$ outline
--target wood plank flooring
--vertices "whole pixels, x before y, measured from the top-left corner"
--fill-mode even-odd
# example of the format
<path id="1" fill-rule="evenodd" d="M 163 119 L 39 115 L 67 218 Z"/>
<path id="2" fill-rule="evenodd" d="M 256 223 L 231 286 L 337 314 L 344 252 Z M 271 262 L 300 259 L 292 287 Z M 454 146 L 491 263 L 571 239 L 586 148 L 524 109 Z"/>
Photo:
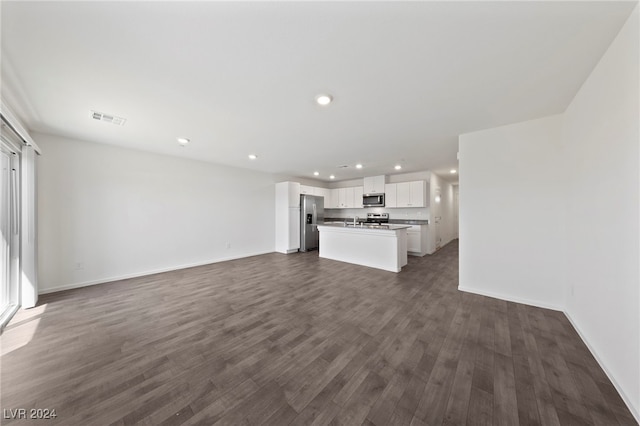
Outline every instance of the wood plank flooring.
<path id="1" fill-rule="evenodd" d="M 55 420 L 1 419 L 4 424 L 117 425 L 236 425 L 240 424 L 297 425 L 637 425 L 614 388 L 562 313 L 458 292 L 458 249 L 456 240 L 431 256 L 409 259 L 409 264 L 398 274 L 318 258 L 317 252 L 282 255 L 277 253 L 78 289 L 42 296 L 38 308 L 19 312 L 2 334 L 0 401 L 4 418 L 11 409 L 56 409 Z"/>

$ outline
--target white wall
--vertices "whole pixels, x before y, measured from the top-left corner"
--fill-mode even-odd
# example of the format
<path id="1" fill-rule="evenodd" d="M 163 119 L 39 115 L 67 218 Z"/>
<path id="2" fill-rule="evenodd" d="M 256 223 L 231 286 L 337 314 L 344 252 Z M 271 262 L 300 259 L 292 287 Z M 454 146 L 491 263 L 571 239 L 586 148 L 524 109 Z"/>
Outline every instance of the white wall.
<path id="1" fill-rule="evenodd" d="M 576 327 L 635 411 L 636 418 L 640 419 L 640 265 L 639 233 L 640 161 L 639 54 L 640 44 L 639 11 L 637 6 L 627 23 L 580 90 L 564 114 L 564 140 L 568 155 L 567 159 L 568 177 L 566 196 L 568 217 L 567 225 L 568 251 L 568 288 L 566 311 Z"/>
<path id="2" fill-rule="evenodd" d="M 274 251 L 275 177 L 268 174 L 82 141 L 75 141 L 34 132 L 33 136 L 45 154 L 38 161 L 39 264 L 40 292 L 45 292 L 227 259 Z"/>
<path id="3" fill-rule="evenodd" d="M 459 186 L 460 278 L 460 289 L 478 293 L 560 310 L 564 303 L 565 271 L 564 267 L 563 168 L 561 140 L 562 117 L 558 115 L 537 120 L 461 135 L 459 140 L 460 164 Z"/>
<path id="4" fill-rule="evenodd" d="M 635 416 L 640 421 L 640 109 L 640 13 L 637 8 L 563 114 L 460 136 L 460 289 L 564 310 Z"/>

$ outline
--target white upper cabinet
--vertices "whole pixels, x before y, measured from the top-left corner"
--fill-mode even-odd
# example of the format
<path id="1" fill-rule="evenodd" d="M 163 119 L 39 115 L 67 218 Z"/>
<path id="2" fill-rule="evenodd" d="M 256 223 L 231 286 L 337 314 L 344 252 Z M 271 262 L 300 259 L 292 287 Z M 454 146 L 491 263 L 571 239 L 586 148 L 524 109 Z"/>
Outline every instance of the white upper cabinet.
<path id="1" fill-rule="evenodd" d="M 300 185 L 300 194 L 303 194 L 314 195 L 314 187 L 309 186 L 305 185 Z"/>
<path id="2" fill-rule="evenodd" d="M 331 194 L 331 190 L 327 188 L 315 187 L 304 185 L 300 185 L 300 194 L 304 194 L 324 197 L 324 203 L 326 209 L 330 201 L 329 199 Z"/>
<path id="3" fill-rule="evenodd" d="M 331 189 L 334 193 L 333 198 L 334 196 L 334 202 L 335 208 L 344 208 L 345 198 L 345 192 L 344 188 L 339 188 L 337 189 Z"/>
<path id="4" fill-rule="evenodd" d="M 385 184 L 385 175 L 364 178 L 364 186 L 329 189 L 304 185 L 292 182 L 289 187 L 290 201 L 290 207 L 299 207 L 299 194 L 306 194 L 324 197 L 324 209 L 362 208 L 363 194 L 385 194 L 385 208 L 428 207 L 427 185 L 425 181 L 417 181 Z"/>
<path id="5" fill-rule="evenodd" d="M 326 198 L 325 201 L 325 208 L 339 208 L 339 196 L 338 189 L 329 189 L 329 193 L 328 202 Z"/>
<path id="6" fill-rule="evenodd" d="M 381 194 L 385 192 L 385 175 L 380 175 L 382 176 L 365 177 L 364 181 L 363 194 Z"/>
<path id="7" fill-rule="evenodd" d="M 397 207 L 397 184 L 385 184 L 385 207 L 389 208 L 393 208 Z"/>
<path id="8" fill-rule="evenodd" d="M 325 209 L 330 195 L 330 190 L 326 188 L 322 188 L 316 187 L 312 189 L 314 190 L 314 193 L 313 191 L 314 195 L 324 197 Z"/>
<path id="9" fill-rule="evenodd" d="M 363 187 L 354 187 L 354 207 L 357 208 L 363 208 Z"/>
<path id="10" fill-rule="evenodd" d="M 425 181 L 415 181 L 410 183 L 410 197 L 413 207 L 426 207 L 425 198 Z"/>
<path id="11" fill-rule="evenodd" d="M 396 207 L 411 207 L 410 186 L 410 182 L 400 183 L 396 184 L 397 189 L 396 196 Z"/>
<path id="12" fill-rule="evenodd" d="M 397 183 L 396 202 L 396 207 L 425 207 L 425 201 L 426 197 L 425 188 L 425 181 L 415 181 L 409 182 Z M 390 207 L 392 206 L 386 205 Z"/>
<path id="13" fill-rule="evenodd" d="M 325 203 L 325 208 L 362 208 L 362 203 L 363 187 L 348 187 L 346 188 L 338 188 L 330 190 L 329 204 Z"/>
<path id="14" fill-rule="evenodd" d="M 354 198 L 355 192 L 355 191 L 353 187 L 348 187 L 350 188 L 345 188 L 345 203 L 344 207 L 347 208 L 355 208 Z"/>

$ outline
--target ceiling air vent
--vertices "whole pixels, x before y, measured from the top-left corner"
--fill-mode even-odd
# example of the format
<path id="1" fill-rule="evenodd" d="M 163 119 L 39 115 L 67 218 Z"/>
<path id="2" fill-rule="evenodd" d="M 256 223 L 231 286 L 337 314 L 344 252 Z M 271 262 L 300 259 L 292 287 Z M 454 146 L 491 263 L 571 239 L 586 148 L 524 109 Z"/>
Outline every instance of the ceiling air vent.
<path id="1" fill-rule="evenodd" d="M 95 111 L 91 111 L 93 119 L 109 123 L 116 125 L 122 126 L 126 123 L 126 119 L 121 117 L 119 117 L 112 115 Z"/>

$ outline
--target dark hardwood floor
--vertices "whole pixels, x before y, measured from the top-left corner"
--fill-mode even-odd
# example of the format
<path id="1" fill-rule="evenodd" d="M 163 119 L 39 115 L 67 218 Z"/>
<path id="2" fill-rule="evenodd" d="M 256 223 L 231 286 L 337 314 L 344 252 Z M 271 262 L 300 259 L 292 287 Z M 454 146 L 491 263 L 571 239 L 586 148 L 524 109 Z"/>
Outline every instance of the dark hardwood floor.
<path id="1" fill-rule="evenodd" d="M 291 255 L 271 254 L 41 296 L 40 306 L 19 313 L 2 333 L 1 402 L 4 418 L 18 409 L 56 409 L 57 418 L 50 420 L 1 420 L 5 424 L 116 425 L 241 424 L 292 425 L 637 425 L 619 395 L 562 313 L 511 303 L 458 291 L 458 246 L 454 241 L 435 254 L 422 258 L 411 257 L 402 272 L 397 274 L 321 259 L 313 252 Z"/>

